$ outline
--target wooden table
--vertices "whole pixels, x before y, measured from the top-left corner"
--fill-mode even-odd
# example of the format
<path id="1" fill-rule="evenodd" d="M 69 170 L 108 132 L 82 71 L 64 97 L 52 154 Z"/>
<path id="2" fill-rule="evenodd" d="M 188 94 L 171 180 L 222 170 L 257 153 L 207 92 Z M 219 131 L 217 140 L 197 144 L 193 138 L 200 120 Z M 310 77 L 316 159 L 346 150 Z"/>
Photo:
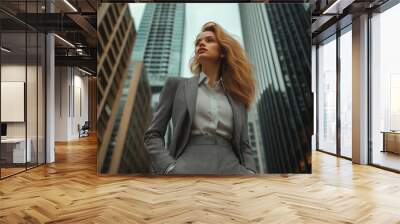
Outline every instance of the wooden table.
<path id="1" fill-rule="evenodd" d="M 1 159 L 5 160 L 5 163 L 15 163 L 13 164 L 29 162 L 31 161 L 31 145 L 32 143 L 30 138 L 24 139 L 26 138 L 8 138 L 4 139 L 1 139 L 1 146 L 2 150 L 1 155 Z M 25 150 L 25 145 L 27 141 L 27 146 Z"/>
<path id="2" fill-rule="evenodd" d="M 380 133 L 383 133 L 383 152 L 390 152 L 398 154 L 400 154 L 400 131 L 385 131 Z"/>

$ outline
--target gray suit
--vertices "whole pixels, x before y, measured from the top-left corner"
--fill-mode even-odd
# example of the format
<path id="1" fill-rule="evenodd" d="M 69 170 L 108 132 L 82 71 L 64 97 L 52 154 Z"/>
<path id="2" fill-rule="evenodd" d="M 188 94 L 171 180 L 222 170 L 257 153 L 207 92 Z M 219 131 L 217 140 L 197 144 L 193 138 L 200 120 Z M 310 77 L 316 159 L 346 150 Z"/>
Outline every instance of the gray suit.
<path id="1" fill-rule="evenodd" d="M 159 102 L 151 123 L 144 136 L 144 143 L 146 148 L 149 152 L 151 157 L 153 170 L 157 173 L 163 174 L 168 166 L 176 161 L 183 153 L 189 141 L 193 119 L 195 113 L 195 109 L 199 76 L 195 76 L 191 78 L 178 78 L 172 77 L 168 78 L 160 95 Z M 231 145 L 233 150 L 239 161 L 245 168 L 255 171 L 255 164 L 249 143 L 247 125 L 247 113 L 243 104 L 235 101 L 228 93 L 227 97 L 232 107 L 233 115 L 233 129 Z M 172 139 L 167 149 L 165 148 L 164 137 L 167 126 L 172 117 L 173 129 Z"/>

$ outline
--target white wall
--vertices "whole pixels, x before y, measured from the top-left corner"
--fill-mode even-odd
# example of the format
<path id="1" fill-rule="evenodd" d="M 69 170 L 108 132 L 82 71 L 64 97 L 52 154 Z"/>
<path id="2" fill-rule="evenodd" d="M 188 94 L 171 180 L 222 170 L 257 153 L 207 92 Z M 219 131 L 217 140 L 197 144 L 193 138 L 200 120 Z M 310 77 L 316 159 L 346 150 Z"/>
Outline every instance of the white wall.
<path id="1" fill-rule="evenodd" d="M 27 66 L 18 64 L 3 64 L 1 67 L 1 81 L 10 82 L 18 81 L 19 82 L 26 82 L 25 78 L 26 74 L 26 68 L 29 75 L 33 73 L 36 74 L 36 67 L 31 66 Z M 26 122 L 7 122 L 7 137 L 25 137 L 25 130 Z M 36 88 L 33 92 L 27 91 L 28 100 L 27 98 L 28 104 L 32 101 L 31 97 L 36 98 Z M 31 116 L 32 114 L 28 114 L 28 120 L 29 122 L 33 120 Z M 29 123 L 28 127 L 32 127 L 33 125 Z M 7 108 L 1 108 L 1 110 L 7 110 Z M 36 113 L 35 116 L 36 118 Z"/>
<path id="2" fill-rule="evenodd" d="M 68 90 L 69 81 L 68 72 L 68 67 L 56 67 L 55 70 L 55 141 L 66 141 L 68 138 L 68 99 L 69 101 Z"/>
<path id="3" fill-rule="evenodd" d="M 1 81 L 18 81 L 25 82 L 26 69 L 25 65 L 11 64 L 9 65 L 2 65 L 1 68 Z M 23 122 L 7 122 L 7 136 L 10 137 L 25 137 L 25 123 Z M 1 108 L 1 110 L 7 110 L 7 108 Z M 27 70 L 30 70 L 29 66 Z"/>
<path id="4" fill-rule="evenodd" d="M 15 65 L 10 64 L 8 65 L 2 65 L 1 68 L 1 80 L 4 81 L 20 81 L 25 82 L 25 75 L 26 73 L 25 68 L 26 70 L 25 64 L 23 65 L 13 64 Z M 29 71 L 29 67 L 28 65 L 28 69 Z"/>
<path id="5" fill-rule="evenodd" d="M 44 116 L 44 101 L 45 97 L 44 82 L 44 76 L 41 66 L 36 67 L 31 65 L 25 66 L 25 64 L 3 64 L 1 67 L 1 75 L 2 81 L 17 82 L 26 82 L 26 107 L 24 102 L 22 108 L 19 109 L 21 113 L 26 113 L 26 120 L 22 122 L 7 122 L 7 137 L 12 138 L 24 138 L 26 135 L 31 145 L 29 146 L 31 149 L 32 161 L 35 162 L 38 157 L 40 163 L 44 163 L 45 143 L 44 136 L 45 132 L 44 127 L 45 123 Z M 9 110 L 14 110 L 10 107 L 1 107 L 2 112 L 13 113 L 12 111 L 6 111 Z M 24 94 L 24 90 L 20 90 L 20 94 Z M 2 98 L 8 96 L 2 95 Z M 37 154 L 40 154 L 36 158 Z"/>
<path id="6" fill-rule="evenodd" d="M 1 81 L 1 108 L 5 108 L 1 110 L 1 122 L 24 122 L 25 120 L 24 116 L 25 88 L 25 82 L 7 82 Z M 36 109 L 36 104 L 35 107 Z"/>
<path id="7" fill-rule="evenodd" d="M 88 78 L 82 75 L 85 75 L 75 68 L 69 67 L 56 67 L 56 80 L 55 84 L 56 88 L 55 95 L 55 124 L 56 128 L 55 137 L 55 141 L 67 141 L 79 138 L 78 128 L 78 124 L 83 125 L 88 119 Z"/>
<path id="8" fill-rule="evenodd" d="M 80 115 L 78 116 L 74 116 L 76 117 L 76 121 L 75 126 L 79 123 L 78 122 L 82 125 L 87 121 L 89 120 L 89 103 L 88 99 L 89 95 L 88 86 L 88 77 L 86 76 L 80 76 L 84 74 L 78 71 L 80 75 L 75 75 L 75 80 L 74 85 L 79 88 L 80 88 L 81 92 L 81 98 L 82 114 L 79 114 L 79 111 L 75 110 L 75 115 Z"/>

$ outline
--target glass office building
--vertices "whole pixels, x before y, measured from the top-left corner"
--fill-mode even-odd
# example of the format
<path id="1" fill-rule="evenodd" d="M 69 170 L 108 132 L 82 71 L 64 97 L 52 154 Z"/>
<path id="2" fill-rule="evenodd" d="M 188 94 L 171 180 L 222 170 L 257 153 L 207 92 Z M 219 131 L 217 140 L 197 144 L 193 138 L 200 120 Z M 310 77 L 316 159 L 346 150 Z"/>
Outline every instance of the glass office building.
<path id="1" fill-rule="evenodd" d="M 252 150 L 252 154 L 255 162 L 256 162 L 256 169 L 257 173 L 263 174 L 263 173 L 267 172 L 266 167 L 265 155 L 264 148 L 262 142 L 261 131 L 261 127 L 256 106 L 254 105 L 248 112 L 248 132 L 249 142 Z"/>
<path id="2" fill-rule="evenodd" d="M 313 111 L 313 100 L 311 90 L 311 62 L 310 21 L 311 11 L 308 4 L 240 4 L 240 10 L 245 48 L 254 66 L 258 86 L 256 100 L 264 150 L 267 173 L 311 173 L 311 143 Z"/>
<path id="3" fill-rule="evenodd" d="M 133 55 L 133 60 L 138 61 L 144 61 L 153 95 L 152 104 L 153 109 L 158 101 L 160 91 L 164 85 L 165 81 L 168 76 L 180 76 L 184 31 L 185 9 L 185 5 L 181 3 L 161 3 L 156 4 L 146 4 L 136 40 Z"/>
<path id="4" fill-rule="evenodd" d="M 97 62 L 98 80 L 97 78 L 98 114 L 97 119 L 98 127 L 98 133 L 97 135 L 99 142 L 102 142 L 110 119 L 112 109 L 117 99 L 117 95 L 121 90 L 123 80 L 129 62 L 129 58 L 135 38 L 136 31 L 134 30 L 133 21 L 130 16 L 128 6 L 123 4 L 101 4 L 98 13 L 98 37 L 99 37 Z"/>
<path id="5" fill-rule="evenodd" d="M 143 135 L 145 130 L 149 124 L 151 117 L 151 109 L 150 104 L 151 96 L 151 92 L 143 62 L 133 60 L 131 56 L 136 34 L 133 21 L 127 4 L 106 4 L 100 4 L 98 16 L 99 41 L 98 68 L 99 73 L 98 84 L 98 103 L 99 107 L 98 124 L 98 172 L 105 173 L 144 173 L 149 172 L 149 159 L 143 143 Z"/>

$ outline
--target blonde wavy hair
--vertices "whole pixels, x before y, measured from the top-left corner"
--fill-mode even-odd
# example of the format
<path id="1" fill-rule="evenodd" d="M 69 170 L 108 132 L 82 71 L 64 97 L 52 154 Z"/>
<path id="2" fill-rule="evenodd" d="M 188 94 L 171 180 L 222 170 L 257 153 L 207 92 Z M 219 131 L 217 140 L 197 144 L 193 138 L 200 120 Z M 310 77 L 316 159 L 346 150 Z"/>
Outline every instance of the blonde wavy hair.
<path id="1" fill-rule="evenodd" d="M 214 33 L 217 41 L 221 47 L 221 54 L 225 55 L 220 62 L 220 75 L 222 75 L 225 89 L 236 101 L 242 102 L 247 110 L 248 110 L 254 99 L 255 95 L 255 81 L 253 75 L 253 70 L 244 50 L 238 41 L 226 32 L 221 26 L 214 22 L 207 22 L 202 27 L 201 32 L 210 31 Z M 198 75 L 202 72 L 202 67 L 195 54 L 190 60 L 190 69 L 193 74 Z"/>

